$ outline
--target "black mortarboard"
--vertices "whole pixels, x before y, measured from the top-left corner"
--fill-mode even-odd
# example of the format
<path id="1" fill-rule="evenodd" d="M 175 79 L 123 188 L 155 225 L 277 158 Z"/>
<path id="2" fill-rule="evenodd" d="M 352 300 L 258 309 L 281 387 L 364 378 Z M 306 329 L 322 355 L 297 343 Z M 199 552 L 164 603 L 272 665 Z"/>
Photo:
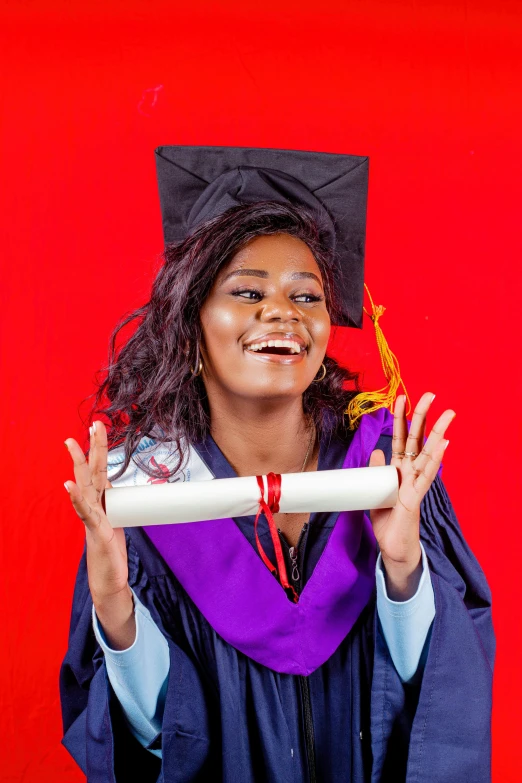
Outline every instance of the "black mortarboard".
<path id="1" fill-rule="evenodd" d="M 254 148 L 220 147 L 162 146 L 155 150 L 165 244 L 182 241 L 200 224 L 223 213 L 232 206 L 267 200 L 304 206 L 315 215 L 326 239 L 334 252 L 337 265 L 338 296 L 343 313 L 338 325 L 362 326 L 364 282 L 364 256 L 369 157 L 330 153 Z"/>

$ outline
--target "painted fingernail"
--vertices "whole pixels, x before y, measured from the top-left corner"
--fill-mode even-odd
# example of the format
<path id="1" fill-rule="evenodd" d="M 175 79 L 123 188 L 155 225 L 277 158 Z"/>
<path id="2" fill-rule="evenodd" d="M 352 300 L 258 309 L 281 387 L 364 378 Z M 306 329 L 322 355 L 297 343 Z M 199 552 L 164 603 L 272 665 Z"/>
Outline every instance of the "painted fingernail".
<path id="1" fill-rule="evenodd" d="M 93 422 L 92 429 L 93 429 L 93 433 L 96 433 L 96 422 Z"/>
<path id="2" fill-rule="evenodd" d="M 68 493 L 69 495 L 70 493 L 70 491 L 68 487 L 67 483 L 64 483 L 64 486 Z"/>

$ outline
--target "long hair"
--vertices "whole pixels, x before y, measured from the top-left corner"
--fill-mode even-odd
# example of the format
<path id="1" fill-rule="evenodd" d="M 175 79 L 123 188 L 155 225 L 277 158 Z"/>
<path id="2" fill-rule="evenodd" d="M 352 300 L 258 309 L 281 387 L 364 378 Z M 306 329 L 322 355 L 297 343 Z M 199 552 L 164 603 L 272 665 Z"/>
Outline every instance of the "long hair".
<path id="1" fill-rule="evenodd" d="M 209 432 L 210 420 L 204 385 L 201 378 L 195 374 L 199 363 L 199 348 L 202 338 L 200 311 L 220 271 L 245 244 L 257 236 L 286 233 L 305 242 L 313 253 L 322 275 L 327 309 L 334 324 L 338 312 L 335 275 L 332 255 L 325 242 L 321 228 L 310 213 L 302 208 L 268 201 L 234 207 L 221 215 L 204 223 L 182 242 L 168 246 L 163 254 L 164 262 L 153 284 L 150 301 L 121 319 L 111 335 L 108 366 L 102 371 L 103 380 L 98 382 L 90 419 L 103 418 L 108 426 L 108 449 L 124 444 L 123 464 L 113 478 L 119 478 L 127 468 L 140 440 L 147 436 L 158 442 L 174 443 L 177 459 L 167 477 L 173 476 L 182 466 L 190 445 L 202 442 Z M 319 435 L 344 431 L 343 414 L 350 400 L 357 392 L 345 389 L 346 382 L 352 381 L 357 389 L 357 374 L 340 367 L 331 357 L 325 357 L 326 374 L 323 380 L 311 384 L 303 394 L 303 411 L 310 416 Z M 117 350 L 116 343 L 121 330 L 131 323 L 137 327 L 131 337 Z M 143 463 L 142 467 L 149 476 L 156 476 L 155 471 Z"/>

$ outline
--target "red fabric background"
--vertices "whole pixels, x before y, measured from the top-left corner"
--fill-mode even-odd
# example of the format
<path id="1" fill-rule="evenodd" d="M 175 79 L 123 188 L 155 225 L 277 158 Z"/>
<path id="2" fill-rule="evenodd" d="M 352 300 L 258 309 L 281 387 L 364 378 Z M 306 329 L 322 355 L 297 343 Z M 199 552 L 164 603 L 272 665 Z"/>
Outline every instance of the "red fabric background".
<path id="1" fill-rule="evenodd" d="M 172 143 L 286 147 L 370 155 L 367 278 L 375 300 L 389 308 L 381 324 L 398 356 L 413 399 L 426 389 L 437 392 L 436 413 L 451 405 L 458 412 L 445 462 L 445 479 L 466 535 L 492 585 L 498 641 L 494 719 L 494 781 L 512 783 L 522 780 L 520 705 L 522 700 L 519 565 L 520 403 L 519 320 L 521 164 L 520 52 L 522 13 L 518 0 L 329 0 L 321 4 L 296 0 L 197 2 L 118 0 L 4 2 L 2 6 L 1 154 L 2 267 L 2 521 L 0 549 L 1 644 L 0 691 L 0 780 L 12 782 L 80 781 L 83 777 L 61 745 L 57 676 L 65 649 L 73 582 L 83 543 L 83 529 L 71 509 L 62 482 L 73 477 L 63 439 L 84 436 L 76 406 L 91 391 L 94 372 L 104 364 L 109 333 L 120 315 L 146 300 L 162 243 L 153 154 L 155 145 Z M 336 336 L 335 353 L 366 370 L 366 384 L 381 383 L 369 326 L 362 334 L 344 330 Z"/>

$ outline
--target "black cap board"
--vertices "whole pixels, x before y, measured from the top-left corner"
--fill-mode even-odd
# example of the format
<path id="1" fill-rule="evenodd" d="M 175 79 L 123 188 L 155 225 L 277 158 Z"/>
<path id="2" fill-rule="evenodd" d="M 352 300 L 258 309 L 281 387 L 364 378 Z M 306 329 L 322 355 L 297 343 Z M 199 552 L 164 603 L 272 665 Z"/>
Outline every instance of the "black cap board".
<path id="1" fill-rule="evenodd" d="M 234 205 L 264 201 L 297 204 L 305 207 L 314 214 L 328 243 L 333 251 L 338 268 L 337 281 L 339 288 L 338 295 L 344 314 L 337 325 L 362 327 L 364 281 L 364 258 L 369 157 L 330 153 L 256 148 L 190 146 L 162 146 L 155 150 L 165 245 L 182 241 L 202 223 L 221 214 Z"/>

